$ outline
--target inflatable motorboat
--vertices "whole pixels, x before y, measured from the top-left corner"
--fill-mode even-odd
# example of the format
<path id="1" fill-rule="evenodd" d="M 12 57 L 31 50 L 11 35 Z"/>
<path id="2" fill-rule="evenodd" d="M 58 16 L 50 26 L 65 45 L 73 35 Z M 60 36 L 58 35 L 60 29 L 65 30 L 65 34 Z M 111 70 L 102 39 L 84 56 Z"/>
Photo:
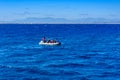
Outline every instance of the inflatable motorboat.
<path id="1" fill-rule="evenodd" d="M 39 45 L 52 45 L 50 46 L 55 45 L 60 45 L 62 43 L 58 42 L 50 43 L 41 41 L 40 40 Z"/>

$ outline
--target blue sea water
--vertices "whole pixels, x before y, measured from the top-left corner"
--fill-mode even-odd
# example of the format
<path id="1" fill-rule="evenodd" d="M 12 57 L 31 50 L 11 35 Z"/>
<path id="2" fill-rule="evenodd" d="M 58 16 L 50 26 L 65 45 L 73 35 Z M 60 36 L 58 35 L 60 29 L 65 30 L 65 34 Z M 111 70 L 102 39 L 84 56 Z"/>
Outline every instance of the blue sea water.
<path id="1" fill-rule="evenodd" d="M 0 80 L 120 80 L 120 25 L 118 24 L 1 24 L 0 27 Z M 42 37 L 44 37 L 44 36 L 48 39 L 55 39 L 61 42 L 63 44 L 59 46 L 42 46 L 38 44 Z"/>

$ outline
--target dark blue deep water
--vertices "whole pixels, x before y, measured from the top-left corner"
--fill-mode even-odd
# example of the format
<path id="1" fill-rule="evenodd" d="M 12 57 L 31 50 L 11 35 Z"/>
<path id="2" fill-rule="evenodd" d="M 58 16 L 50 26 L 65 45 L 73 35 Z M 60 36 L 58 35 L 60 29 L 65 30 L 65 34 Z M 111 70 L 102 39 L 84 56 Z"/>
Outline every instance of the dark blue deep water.
<path id="1" fill-rule="evenodd" d="M 103 25 L 105 24 L 97 24 L 99 25 L 93 24 L 75 24 L 70 25 L 70 24 L 66 25 L 62 24 L 63 25 L 53 24 L 55 25 L 49 24 L 39 24 L 41 25 L 35 24 L 1 24 L 0 27 L 0 80 L 120 80 L 120 25 L 114 24 L 109 24 Z M 40 40 L 44 35 L 47 39 L 55 39 L 61 42 L 63 44 L 60 46 L 42 46 L 38 44 Z"/>

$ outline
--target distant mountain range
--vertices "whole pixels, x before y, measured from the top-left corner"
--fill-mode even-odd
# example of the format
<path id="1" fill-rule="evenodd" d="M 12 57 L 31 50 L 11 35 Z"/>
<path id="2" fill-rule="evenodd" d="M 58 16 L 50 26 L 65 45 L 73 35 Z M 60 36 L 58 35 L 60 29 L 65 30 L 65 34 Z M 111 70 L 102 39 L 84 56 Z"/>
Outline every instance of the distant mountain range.
<path id="1" fill-rule="evenodd" d="M 30 18 L 22 19 L 11 21 L 0 21 L 0 23 L 29 23 L 33 24 L 31 23 L 35 24 L 33 23 L 41 24 L 45 23 L 50 24 L 55 24 L 53 23 L 58 24 L 70 24 L 68 23 L 73 24 L 80 24 L 78 23 L 82 24 L 86 24 L 89 23 L 87 24 L 92 23 L 90 24 L 99 23 L 97 24 L 102 23 L 108 23 L 109 24 L 120 23 L 120 19 L 112 19 L 98 18 L 83 18 L 74 20 L 70 20 L 63 18 L 54 18 L 50 17 L 44 18 L 36 18 L 32 17 Z"/>

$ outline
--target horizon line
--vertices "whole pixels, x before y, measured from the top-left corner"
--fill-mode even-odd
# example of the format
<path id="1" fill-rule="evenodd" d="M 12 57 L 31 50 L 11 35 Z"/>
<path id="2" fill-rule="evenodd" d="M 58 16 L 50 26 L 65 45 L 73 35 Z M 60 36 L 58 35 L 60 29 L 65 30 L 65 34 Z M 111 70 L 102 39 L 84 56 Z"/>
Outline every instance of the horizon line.
<path id="1" fill-rule="evenodd" d="M 110 23 L 104 22 L 106 23 L 102 22 L 104 23 L 0 23 L 1 24 L 120 24 L 120 23 Z"/>

